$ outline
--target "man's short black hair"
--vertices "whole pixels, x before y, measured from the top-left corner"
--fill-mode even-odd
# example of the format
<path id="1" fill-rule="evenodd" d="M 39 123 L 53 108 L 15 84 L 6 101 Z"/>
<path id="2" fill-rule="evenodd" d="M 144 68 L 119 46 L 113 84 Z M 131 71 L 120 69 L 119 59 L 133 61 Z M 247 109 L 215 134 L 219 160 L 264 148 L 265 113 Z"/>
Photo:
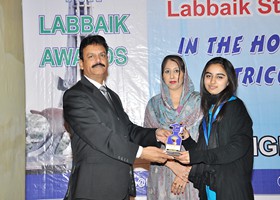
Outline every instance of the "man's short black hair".
<path id="1" fill-rule="evenodd" d="M 105 50 L 106 50 L 106 54 L 108 54 L 108 48 L 109 48 L 104 37 L 100 35 L 88 35 L 88 36 L 82 39 L 79 50 L 79 56 L 82 61 L 83 59 L 83 49 L 89 45 L 95 44 L 99 44 L 103 46 L 104 46 Z"/>

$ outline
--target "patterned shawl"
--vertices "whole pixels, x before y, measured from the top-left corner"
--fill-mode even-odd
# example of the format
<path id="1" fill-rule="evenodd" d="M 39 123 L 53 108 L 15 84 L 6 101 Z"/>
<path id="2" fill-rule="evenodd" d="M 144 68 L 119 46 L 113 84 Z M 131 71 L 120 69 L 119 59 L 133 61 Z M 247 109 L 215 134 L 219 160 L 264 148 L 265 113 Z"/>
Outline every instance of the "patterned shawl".
<path id="1" fill-rule="evenodd" d="M 200 108 L 200 96 L 198 92 L 194 91 L 194 87 L 193 83 L 188 75 L 187 68 L 186 68 L 184 76 L 183 90 L 181 96 L 179 105 L 177 109 L 174 109 L 173 106 L 168 87 L 165 83 L 161 77 L 161 93 L 151 98 L 149 101 L 145 111 L 144 126 L 146 127 L 161 128 L 170 129 L 170 124 L 177 123 L 183 123 L 187 128 L 189 130 L 192 137 L 197 142 L 198 134 L 198 126 L 202 117 L 202 114 Z"/>

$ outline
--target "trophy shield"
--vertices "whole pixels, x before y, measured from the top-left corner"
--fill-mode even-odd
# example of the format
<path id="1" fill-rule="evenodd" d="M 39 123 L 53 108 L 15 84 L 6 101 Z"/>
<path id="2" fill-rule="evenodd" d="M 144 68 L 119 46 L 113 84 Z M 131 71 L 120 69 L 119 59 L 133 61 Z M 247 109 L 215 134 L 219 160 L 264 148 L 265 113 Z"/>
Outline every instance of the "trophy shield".
<path id="1" fill-rule="evenodd" d="M 180 155 L 182 140 L 182 136 L 181 138 L 180 134 L 183 130 L 184 126 L 180 124 L 176 123 L 175 124 L 171 124 L 170 127 L 172 127 L 172 135 L 169 136 L 166 143 L 166 151 L 169 155 L 173 156 L 177 156 Z"/>

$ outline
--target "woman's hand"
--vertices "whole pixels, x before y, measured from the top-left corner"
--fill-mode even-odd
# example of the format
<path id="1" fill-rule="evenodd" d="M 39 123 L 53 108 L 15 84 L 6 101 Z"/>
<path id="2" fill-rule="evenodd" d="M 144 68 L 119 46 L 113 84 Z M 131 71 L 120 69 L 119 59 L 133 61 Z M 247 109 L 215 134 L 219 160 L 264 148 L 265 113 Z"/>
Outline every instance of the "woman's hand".
<path id="1" fill-rule="evenodd" d="M 179 161 L 181 163 L 185 164 L 189 164 L 190 162 L 190 160 L 189 151 L 183 151 L 185 152 L 180 152 L 181 155 L 177 156 L 174 156 L 175 160 Z"/>
<path id="2" fill-rule="evenodd" d="M 188 182 L 188 176 L 191 169 L 191 166 L 184 166 L 177 162 L 172 161 L 168 161 L 165 165 L 172 170 L 173 173 L 184 181 L 187 182 Z"/>
<path id="3" fill-rule="evenodd" d="M 183 181 L 180 177 L 176 176 L 171 186 L 171 192 L 175 195 L 179 195 L 181 193 L 183 194 L 185 190 L 187 182 Z"/>

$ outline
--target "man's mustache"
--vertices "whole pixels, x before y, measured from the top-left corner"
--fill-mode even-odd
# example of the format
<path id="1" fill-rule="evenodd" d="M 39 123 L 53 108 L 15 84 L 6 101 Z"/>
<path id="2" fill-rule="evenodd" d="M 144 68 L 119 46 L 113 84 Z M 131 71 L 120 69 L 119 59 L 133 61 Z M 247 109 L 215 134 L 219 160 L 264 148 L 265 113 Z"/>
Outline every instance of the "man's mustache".
<path id="1" fill-rule="evenodd" d="M 101 63 L 97 63 L 93 65 L 92 68 L 99 66 L 105 67 L 105 65 Z"/>

